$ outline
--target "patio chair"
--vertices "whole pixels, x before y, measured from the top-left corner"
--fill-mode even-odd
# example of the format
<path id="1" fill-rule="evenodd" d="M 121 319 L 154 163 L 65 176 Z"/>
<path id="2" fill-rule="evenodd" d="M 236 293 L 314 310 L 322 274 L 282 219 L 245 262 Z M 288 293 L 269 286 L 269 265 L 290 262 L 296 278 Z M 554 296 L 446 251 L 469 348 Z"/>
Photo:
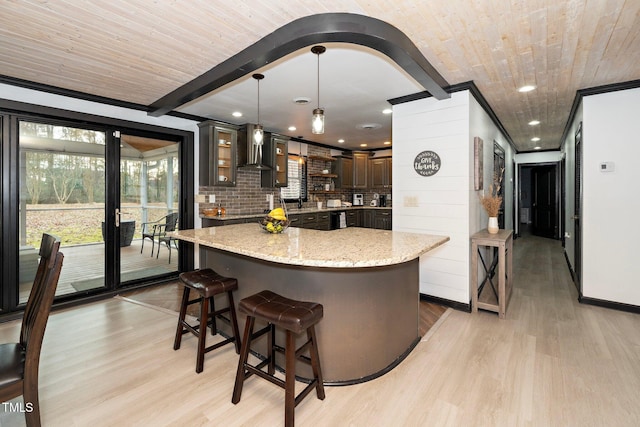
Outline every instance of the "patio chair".
<path id="1" fill-rule="evenodd" d="M 25 421 L 28 427 L 41 425 L 38 390 L 39 361 L 45 329 L 55 294 L 64 256 L 59 250 L 60 240 L 48 234 L 43 234 L 39 251 L 40 259 L 33 285 L 24 311 L 19 343 L 12 343 L 0 344 L 0 402 L 6 402 L 19 396 L 23 395 Z"/>
<path id="2" fill-rule="evenodd" d="M 175 231 L 178 220 L 178 213 L 171 213 L 156 221 L 143 223 L 142 224 L 142 237 L 141 254 L 143 251 L 145 239 L 150 239 L 152 243 L 151 257 L 152 257 L 155 249 L 155 245 L 156 239 L 160 245 L 160 238 L 166 236 L 166 232 Z"/>
<path id="3" fill-rule="evenodd" d="M 168 263 L 170 264 L 171 262 L 171 258 L 172 244 L 175 249 L 178 250 L 178 248 L 177 239 L 167 235 L 159 237 L 159 246 L 157 252 L 156 258 L 160 257 L 159 256 L 160 248 L 161 247 L 160 243 L 164 243 L 167 247 L 169 251 Z M 169 231 L 175 231 L 175 229 L 173 230 L 166 230 Z"/>

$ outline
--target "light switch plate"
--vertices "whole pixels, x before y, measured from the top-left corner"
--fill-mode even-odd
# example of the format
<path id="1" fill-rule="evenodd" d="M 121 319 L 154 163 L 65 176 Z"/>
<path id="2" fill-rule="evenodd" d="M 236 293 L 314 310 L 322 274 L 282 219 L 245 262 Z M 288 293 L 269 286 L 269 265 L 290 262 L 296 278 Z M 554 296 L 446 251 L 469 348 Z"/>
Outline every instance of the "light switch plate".
<path id="1" fill-rule="evenodd" d="M 198 203 L 206 203 L 206 195 L 200 194 L 199 194 L 195 196 L 195 202 Z"/>
<path id="2" fill-rule="evenodd" d="M 600 171 L 603 172 L 613 172 L 615 169 L 615 164 L 612 162 L 602 162 L 600 165 Z"/>
<path id="3" fill-rule="evenodd" d="M 213 195 L 209 195 L 209 203 L 215 203 L 216 197 L 215 199 L 215 195 L 211 194 Z"/>

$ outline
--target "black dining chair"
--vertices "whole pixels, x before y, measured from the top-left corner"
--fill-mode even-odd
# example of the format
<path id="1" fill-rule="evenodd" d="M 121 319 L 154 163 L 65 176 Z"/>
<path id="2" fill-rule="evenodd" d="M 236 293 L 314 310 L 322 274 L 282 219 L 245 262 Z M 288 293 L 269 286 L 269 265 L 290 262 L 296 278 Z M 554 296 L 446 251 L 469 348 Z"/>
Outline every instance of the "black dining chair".
<path id="1" fill-rule="evenodd" d="M 43 339 L 62 266 L 64 256 L 59 250 L 60 240 L 48 234 L 43 234 L 39 251 L 40 259 L 35 279 L 24 311 L 19 342 L 0 344 L 0 402 L 5 402 L 22 395 L 24 403 L 24 413 L 27 427 L 41 426 L 38 387 L 39 363 Z"/>
<path id="2" fill-rule="evenodd" d="M 151 257 L 153 256 L 156 240 L 158 241 L 159 247 L 161 242 L 160 238 L 165 237 L 167 232 L 171 231 L 175 231 L 178 221 L 178 213 L 171 213 L 156 221 L 142 223 L 142 237 L 141 254 L 143 250 L 145 239 L 150 239 L 152 243 Z"/>

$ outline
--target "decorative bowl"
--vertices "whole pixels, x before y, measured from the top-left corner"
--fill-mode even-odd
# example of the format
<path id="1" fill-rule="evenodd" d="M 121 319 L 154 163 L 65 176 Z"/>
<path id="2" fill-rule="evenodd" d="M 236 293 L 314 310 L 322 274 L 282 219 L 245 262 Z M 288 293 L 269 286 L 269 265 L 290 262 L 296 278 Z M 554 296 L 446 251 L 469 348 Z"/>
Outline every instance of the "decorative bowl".
<path id="1" fill-rule="evenodd" d="M 206 208 L 202 211 L 204 215 L 208 217 L 217 216 L 218 209 L 216 208 Z"/>
<path id="2" fill-rule="evenodd" d="M 289 220 L 276 220 L 268 216 L 259 222 L 260 227 L 264 230 L 270 233 L 275 234 L 279 234 L 285 231 L 289 224 Z"/>

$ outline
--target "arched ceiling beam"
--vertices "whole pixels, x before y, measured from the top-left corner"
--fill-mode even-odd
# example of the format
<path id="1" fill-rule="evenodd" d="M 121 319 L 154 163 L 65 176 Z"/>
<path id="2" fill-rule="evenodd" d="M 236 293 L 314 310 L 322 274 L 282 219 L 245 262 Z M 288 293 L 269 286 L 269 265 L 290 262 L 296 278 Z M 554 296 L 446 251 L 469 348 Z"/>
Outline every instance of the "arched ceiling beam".
<path id="1" fill-rule="evenodd" d="M 446 81 L 427 60 L 409 38 L 397 28 L 385 22 L 368 16 L 346 13 L 326 13 L 299 18 L 280 28 L 196 78 L 150 104 L 148 114 L 156 117 L 165 114 L 182 105 L 225 85 L 270 63 L 302 48 L 319 43 L 336 42 L 351 43 L 364 46 L 383 53 L 395 62 L 437 99 L 445 99 L 451 96 L 443 89 L 449 85 Z"/>

